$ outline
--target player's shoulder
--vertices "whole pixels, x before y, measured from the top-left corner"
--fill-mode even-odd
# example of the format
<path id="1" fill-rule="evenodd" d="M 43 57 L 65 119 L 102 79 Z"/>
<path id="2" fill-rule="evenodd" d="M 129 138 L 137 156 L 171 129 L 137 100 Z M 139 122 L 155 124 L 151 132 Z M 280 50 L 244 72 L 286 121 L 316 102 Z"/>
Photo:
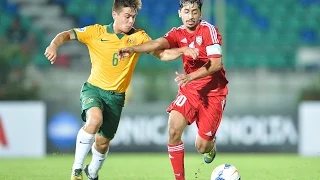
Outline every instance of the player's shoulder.
<path id="1" fill-rule="evenodd" d="M 100 32 L 107 32 L 107 26 L 109 25 L 95 24 L 92 26 Z"/>
<path id="2" fill-rule="evenodd" d="M 184 25 L 182 25 L 178 27 L 173 27 L 169 32 L 164 35 L 164 37 L 171 36 L 177 36 L 178 34 L 178 36 L 183 33 L 183 31 L 187 30 L 186 29 Z"/>
<path id="3" fill-rule="evenodd" d="M 146 31 L 142 29 L 137 29 L 133 28 L 132 31 L 133 32 L 129 35 L 132 35 L 138 38 L 139 39 L 141 39 L 150 38 Z"/>
<path id="4" fill-rule="evenodd" d="M 94 25 L 89 25 L 82 28 L 76 28 L 75 30 L 82 32 L 88 31 L 88 33 L 102 33 L 106 31 L 106 25 L 96 24 L 92 24 Z"/>
<path id="5" fill-rule="evenodd" d="M 132 28 L 129 33 L 127 33 L 128 36 L 130 40 L 128 40 L 132 42 L 130 43 L 137 43 L 137 45 L 147 41 L 151 39 L 149 35 L 147 34 L 145 30 L 141 29 L 138 29 Z"/>
<path id="6" fill-rule="evenodd" d="M 184 25 L 180 25 L 182 26 L 174 27 L 168 32 L 181 32 L 186 30 L 186 27 Z"/>
<path id="7" fill-rule="evenodd" d="M 202 30 L 208 31 L 212 32 L 210 31 L 218 31 L 218 28 L 214 25 L 204 20 L 201 20 L 200 24 L 199 24 Z"/>
<path id="8" fill-rule="evenodd" d="M 141 29 L 137 29 L 133 28 L 133 34 L 141 35 L 142 34 L 147 34 L 145 30 Z"/>
<path id="9" fill-rule="evenodd" d="M 106 27 L 106 25 L 98 24 L 93 24 L 92 26 L 96 28 L 102 28 Z"/>
<path id="10" fill-rule="evenodd" d="M 106 28 L 106 25 L 97 24 L 94 24 L 86 26 L 83 28 L 89 29 L 87 28 L 94 29 L 101 29 Z"/>

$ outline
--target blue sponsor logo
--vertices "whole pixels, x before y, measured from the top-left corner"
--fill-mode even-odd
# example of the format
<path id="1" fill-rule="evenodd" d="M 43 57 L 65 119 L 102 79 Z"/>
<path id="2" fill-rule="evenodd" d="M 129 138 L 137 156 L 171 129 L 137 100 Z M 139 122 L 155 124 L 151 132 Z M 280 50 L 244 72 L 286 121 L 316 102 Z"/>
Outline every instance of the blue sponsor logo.
<path id="1" fill-rule="evenodd" d="M 82 125 L 81 121 L 75 116 L 73 114 L 65 112 L 63 112 L 57 114 L 50 119 L 48 125 L 48 138 L 50 142 L 58 148 L 65 149 L 69 148 L 73 148 L 75 145 L 76 137 L 78 132 Z"/>

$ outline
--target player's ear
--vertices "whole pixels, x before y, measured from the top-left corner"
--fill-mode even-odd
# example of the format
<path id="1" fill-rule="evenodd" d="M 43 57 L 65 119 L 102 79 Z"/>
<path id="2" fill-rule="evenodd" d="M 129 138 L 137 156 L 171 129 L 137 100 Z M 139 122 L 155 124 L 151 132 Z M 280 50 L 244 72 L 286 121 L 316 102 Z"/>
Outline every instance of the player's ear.
<path id="1" fill-rule="evenodd" d="M 117 12 L 113 11 L 112 10 L 112 15 L 113 19 L 115 19 L 117 15 Z"/>
<path id="2" fill-rule="evenodd" d="M 181 14 L 180 10 L 178 10 L 178 14 L 179 18 L 181 18 Z"/>

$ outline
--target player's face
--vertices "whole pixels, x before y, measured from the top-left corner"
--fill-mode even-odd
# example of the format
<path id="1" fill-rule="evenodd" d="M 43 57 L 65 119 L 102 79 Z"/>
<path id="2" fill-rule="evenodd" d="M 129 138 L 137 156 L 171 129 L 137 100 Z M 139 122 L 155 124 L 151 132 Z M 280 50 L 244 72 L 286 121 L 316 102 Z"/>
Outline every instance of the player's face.
<path id="1" fill-rule="evenodd" d="M 135 9 L 127 7 L 123 8 L 121 8 L 123 9 L 118 11 L 120 12 L 113 12 L 112 15 L 114 19 L 114 24 L 118 31 L 125 33 L 129 32 L 133 26 L 134 25 L 137 13 L 137 12 Z"/>
<path id="2" fill-rule="evenodd" d="M 184 25 L 186 27 L 190 30 L 194 30 L 197 26 L 200 20 L 202 14 L 200 9 L 199 8 L 197 3 L 185 3 L 182 8 L 178 11 L 179 15 L 180 19 L 181 18 Z"/>

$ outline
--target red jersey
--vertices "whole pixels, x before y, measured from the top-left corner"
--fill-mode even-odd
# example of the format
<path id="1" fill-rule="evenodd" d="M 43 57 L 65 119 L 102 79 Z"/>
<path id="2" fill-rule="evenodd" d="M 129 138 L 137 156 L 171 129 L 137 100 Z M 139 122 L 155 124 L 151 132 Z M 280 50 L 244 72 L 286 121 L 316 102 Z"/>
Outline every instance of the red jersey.
<path id="1" fill-rule="evenodd" d="M 222 38 L 217 28 L 209 23 L 201 19 L 201 22 L 193 33 L 188 32 L 185 26 L 181 26 L 177 28 L 173 28 L 164 36 L 170 44 L 170 48 L 178 48 L 187 46 L 193 48 L 199 48 L 199 54 L 198 59 L 192 59 L 192 57 L 182 55 L 184 71 L 188 74 L 197 70 L 209 61 L 209 58 L 214 58 L 221 57 L 221 52 Z M 208 76 L 190 82 L 184 86 L 188 92 L 205 96 L 209 96 L 228 95 L 228 87 L 227 89 L 228 80 L 226 79 L 224 67 L 222 69 Z"/>

